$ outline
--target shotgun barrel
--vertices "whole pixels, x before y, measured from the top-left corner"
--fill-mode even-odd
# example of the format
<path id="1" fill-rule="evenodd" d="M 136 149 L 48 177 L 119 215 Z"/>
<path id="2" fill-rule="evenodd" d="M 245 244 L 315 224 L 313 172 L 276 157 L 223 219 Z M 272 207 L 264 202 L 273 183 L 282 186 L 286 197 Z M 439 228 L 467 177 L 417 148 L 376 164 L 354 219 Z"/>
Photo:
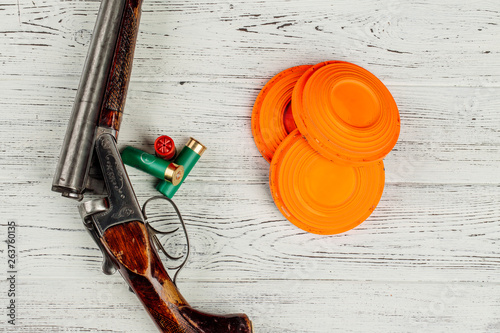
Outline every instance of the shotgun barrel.
<path id="1" fill-rule="evenodd" d="M 97 123 L 100 115 L 107 84 L 114 57 L 126 0 L 102 0 L 90 45 L 67 129 L 52 186 L 52 191 L 61 192 L 63 196 L 80 200 L 84 191 L 94 147 L 94 140 Z"/>

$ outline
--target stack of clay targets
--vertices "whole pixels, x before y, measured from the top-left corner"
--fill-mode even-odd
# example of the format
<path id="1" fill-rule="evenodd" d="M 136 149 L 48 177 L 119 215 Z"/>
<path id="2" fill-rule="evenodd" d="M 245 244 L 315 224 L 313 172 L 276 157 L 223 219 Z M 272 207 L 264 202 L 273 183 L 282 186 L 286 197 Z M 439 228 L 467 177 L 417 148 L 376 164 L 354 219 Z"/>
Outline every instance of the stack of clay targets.
<path id="1" fill-rule="evenodd" d="M 308 65 L 293 67 L 278 74 L 267 83 L 258 96 L 252 112 L 252 130 L 256 145 L 264 158 L 271 163 L 269 176 L 271 193 L 278 208 L 287 219 L 301 229 L 318 234 L 337 234 L 351 229 L 363 222 L 373 211 L 381 198 L 385 181 L 384 166 L 382 160 L 392 149 L 396 143 L 400 132 L 400 119 L 396 103 L 385 85 L 371 73 L 357 65 L 340 61 L 329 61 L 312 66 Z"/>

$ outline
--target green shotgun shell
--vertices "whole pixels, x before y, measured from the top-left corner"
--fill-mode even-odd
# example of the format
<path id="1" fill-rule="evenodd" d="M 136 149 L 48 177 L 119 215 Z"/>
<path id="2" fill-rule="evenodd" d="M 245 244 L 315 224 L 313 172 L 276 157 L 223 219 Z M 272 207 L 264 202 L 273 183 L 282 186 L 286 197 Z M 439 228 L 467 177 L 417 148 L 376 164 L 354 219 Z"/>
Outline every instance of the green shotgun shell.
<path id="1" fill-rule="evenodd" d="M 182 179 L 179 184 L 175 185 L 173 183 L 166 181 L 162 181 L 155 187 L 158 191 L 167 197 L 171 199 L 189 174 L 206 149 L 206 147 L 199 142 L 193 138 L 191 138 L 186 145 L 182 150 L 177 157 L 175 161 L 176 164 L 184 167 L 184 174 Z"/>
<path id="2" fill-rule="evenodd" d="M 184 177 L 184 167 L 171 161 L 167 161 L 143 151 L 129 146 L 124 149 L 121 154 L 123 162 L 127 165 L 134 167 L 173 185 L 179 185 Z"/>

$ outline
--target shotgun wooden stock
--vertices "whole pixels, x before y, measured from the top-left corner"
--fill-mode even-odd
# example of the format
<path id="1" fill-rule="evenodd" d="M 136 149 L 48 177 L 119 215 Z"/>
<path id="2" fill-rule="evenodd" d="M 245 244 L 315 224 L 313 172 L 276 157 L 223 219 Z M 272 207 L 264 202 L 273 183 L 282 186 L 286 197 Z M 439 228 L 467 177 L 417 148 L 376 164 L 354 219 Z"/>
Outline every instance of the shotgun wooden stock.
<path id="1" fill-rule="evenodd" d="M 123 277 L 138 297 L 161 332 L 170 333 L 252 333 L 252 324 L 247 316 L 243 314 L 220 316 L 202 313 L 190 307 L 171 280 L 161 262 L 156 250 L 152 245 L 150 237 L 143 222 L 129 222 L 124 224 L 117 225 L 108 229 L 101 240 L 105 248 L 115 261 L 118 269 Z"/>

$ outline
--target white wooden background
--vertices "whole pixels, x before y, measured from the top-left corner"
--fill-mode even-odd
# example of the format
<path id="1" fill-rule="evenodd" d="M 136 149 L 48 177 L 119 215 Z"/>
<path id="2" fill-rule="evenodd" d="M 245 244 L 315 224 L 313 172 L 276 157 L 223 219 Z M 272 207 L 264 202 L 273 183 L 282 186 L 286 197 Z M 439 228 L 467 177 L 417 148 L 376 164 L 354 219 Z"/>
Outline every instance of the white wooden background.
<path id="1" fill-rule="evenodd" d="M 334 0 L 198 1 L 145 0 L 120 143 L 150 150 L 152 141 L 160 134 L 171 134 L 181 146 L 192 135 L 209 148 L 175 199 L 187 221 L 192 243 L 192 257 L 179 278 L 179 287 L 190 303 L 200 310 L 217 313 L 246 312 L 259 332 L 500 332 L 500 56 L 500 4 L 498 0 L 482 1 L 446 0 L 338 1 Z M 13 328 L 6 324 L 7 284 L 3 274 L 0 286 L 0 329 L 19 332 L 157 332 L 153 324 L 119 276 L 106 277 L 100 271 L 101 255 L 81 224 L 75 203 L 49 190 L 100 1 L 50 0 L 0 0 L 0 104 L 1 112 L 0 237 L 6 239 L 8 220 L 18 222 L 18 324 Z M 381 202 L 371 217 L 358 228 L 338 236 L 319 236 L 303 232 L 286 221 L 274 205 L 267 185 L 268 166 L 254 145 L 250 128 L 251 107 L 262 85 L 275 74 L 289 67 L 338 59 L 353 62 L 373 72 L 388 86 L 400 108 L 402 128 L 399 142 L 385 161 L 387 181 Z M 153 178 L 131 169 L 130 175 L 141 203 L 155 193 Z M 7 270 L 5 245 L 1 245 L 0 272 Z"/>

